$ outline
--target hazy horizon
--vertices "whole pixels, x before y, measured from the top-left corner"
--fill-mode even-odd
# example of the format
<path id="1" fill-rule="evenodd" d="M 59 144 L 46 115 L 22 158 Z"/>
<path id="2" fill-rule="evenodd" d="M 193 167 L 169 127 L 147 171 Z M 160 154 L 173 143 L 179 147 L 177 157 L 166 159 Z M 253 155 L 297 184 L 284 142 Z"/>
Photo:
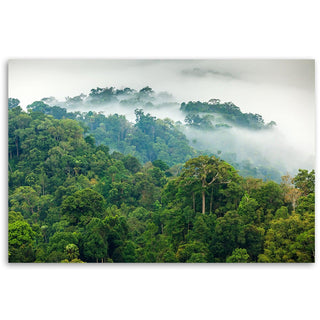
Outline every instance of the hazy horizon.
<path id="1" fill-rule="evenodd" d="M 299 157 L 308 159 L 315 156 L 315 67 L 314 60 L 230 60 L 11 60 L 8 64 L 8 81 L 9 97 L 19 99 L 23 108 L 32 102 L 46 97 L 53 96 L 62 101 L 68 96 L 76 96 L 82 93 L 88 94 L 92 88 L 101 87 L 113 87 L 120 88 L 128 87 L 138 90 L 146 86 L 150 86 L 157 92 L 165 91 L 173 94 L 177 102 L 200 101 L 207 101 L 212 98 L 217 98 L 223 101 L 231 101 L 239 107 L 241 111 L 261 114 L 266 122 L 273 120 L 277 122 L 279 133 L 278 138 L 284 141 L 274 141 L 275 148 L 273 152 L 286 152 L 276 148 L 277 144 L 285 144 L 297 151 Z M 267 143 L 268 147 L 272 149 L 272 140 Z M 179 115 L 171 115 L 176 120 Z M 167 117 L 171 118 L 168 112 Z"/>

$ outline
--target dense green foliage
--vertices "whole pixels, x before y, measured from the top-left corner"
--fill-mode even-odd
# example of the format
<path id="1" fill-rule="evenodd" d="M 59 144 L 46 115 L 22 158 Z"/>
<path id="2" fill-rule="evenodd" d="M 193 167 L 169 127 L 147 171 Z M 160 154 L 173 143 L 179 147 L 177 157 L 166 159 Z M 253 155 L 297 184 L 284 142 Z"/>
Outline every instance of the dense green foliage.
<path id="1" fill-rule="evenodd" d="M 242 178 L 231 165 L 213 156 L 195 156 L 193 149 L 185 144 L 181 133 L 176 132 L 170 121 L 156 119 L 140 110 L 136 111 L 136 124 L 128 126 L 128 132 L 122 132 L 123 126 L 116 127 L 111 119 L 126 123 L 126 119 L 116 115 L 106 117 L 98 113 L 67 113 L 60 107 L 53 109 L 42 102 L 31 105 L 25 113 L 14 99 L 9 101 L 9 262 L 16 262 L 197 262 L 314 262 L 314 171 L 300 170 L 295 178 L 284 177 L 282 184 L 251 178 Z M 141 149 L 124 152 L 110 152 L 118 138 L 117 151 L 122 140 L 130 147 L 129 141 L 136 139 L 142 140 Z M 185 161 L 181 169 L 170 165 Z M 92 135 L 84 134 L 89 125 Z M 101 128 L 101 141 L 97 134 Z"/>
<path id="2" fill-rule="evenodd" d="M 66 97 L 65 101 L 61 102 L 52 97 L 43 98 L 41 101 L 51 106 L 58 106 L 70 109 L 86 106 L 112 105 L 119 104 L 126 107 L 127 106 L 136 108 L 139 107 L 150 108 L 170 105 L 170 106 L 179 104 L 174 101 L 172 95 L 166 92 L 157 93 L 151 88 L 147 86 L 138 91 L 131 88 L 117 89 L 113 87 L 109 87 L 92 89 L 88 95 L 83 94 L 73 97 Z"/>
<path id="3" fill-rule="evenodd" d="M 257 114 L 247 113 L 242 113 L 239 107 L 231 102 L 227 102 L 223 103 L 218 99 L 212 99 L 207 102 L 199 102 L 201 101 L 194 102 L 182 103 L 180 109 L 184 112 L 188 114 L 186 118 L 186 122 L 190 125 L 196 126 L 203 125 L 207 128 L 214 128 L 209 119 L 214 120 L 214 117 L 208 118 L 208 114 L 200 118 L 199 113 L 205 113 L 214 114 L 218 116 L 218 123 L 214 125 L 216 128 L 225 127 L 230 127 L 229 125 L 224 123 L 224 121 L 236 126 L 245 127 L 251 129 L 264 129 L 273 127 L 276 123 L 272 121 L 266 125 L 261 115 Z"/>
<path id="4" fill-rule="evenodd" d="M 44 113 L 58 119 L 66 118 L 78 121 L 85 131 L 87 142 L 91 139 L 90 134 L 94 139 L 95 143 L 99 145 L 107 145 L 111 151 L 116 151 L 124 154 L 133 156 L 143 163 L 150 161 L 161 160 L 167 163 L 169 166 L 180 165 L 189 159 L 201 154 L 216 155 L 208 150 L 198 151 L 191 147 L 190 143 L 180 129 L 180 125 L 167 118 L 163 120 L 154 118 L 149 113 L 145 114 L 142 109 L 135 109 L 136 120 L 135 124 L 130 123 L 125 116 L 116 114 L 106 116 L 101 112 L 82 112 L 77 111 L 73 112 L 67 112 L 67 109 L 57 106 L 51 106 L 41 101 L 37 101 L 26 107 L 29 111 Z M 263 159 L 262 164 L 254 163 L 248 160 L 238 161 L 236 153 L 229 153 L 223 152 L 223 159 L 234 166 L 244 176 L 251 176 L 264 179 L 270 179 L 280 182 L 281 178 L 280 172 L 268 163 L 267 159 Z M 230 128 L 225 124 L 217 124 L 214 126 L 211 122 L 212 116 L 208 115 L 201 117 L 197 114 L 190 114 L 185 118 L 189 120 L 188 125 L 202 130 Z M 20 100 L 14 99 L 10 99 L 9 106 L 18 104 Z M 11 100 L 16 100 L 14 104 Z"/>
<path id="5" fill-rule="evenodd" d="M 237 139 L 243 137 L 232 129 L 239 128 L 251 131 L 252 135 L 256 129 L 271 129 L 276 123 L 272 121 L 265 126 L 262 116 L 255 114 L 244 114 L 232 102 L 222 103 L 217 99 L 211 99 L 208 103 L 196 102 L 182 103 L 179 111 L 180 104 L 167 92 L 156 93 L 151 87 L 145 87 L 138 91 L 130 88 L 118 89 L 112 87 L 98 88 L 91 90 L 88 95 L 83 94 L 73 97 L 66 97 L 64 101 L 59 101 L 53 97 L 44 98 L 31 104 L 27 108 L 34 111 L 52 115 L 57 119 L 67 118 L 79 121 L 85 130 L 86 135 L 92 134 L 97 144 L 107 145 L 111 150 L 136 157 L 142 164 L 159 158 L 171 166 L 180 165 L 192 157 L 202 154 L 219 156 L 237 169 L 242 176 L 252 176 L 258 178 L 275 180 L 280 183 L 282 175 L 288 171 L 287 166 L 276 162 L 270 163 L 269 159 L 261 154 L 258 149 L 247 151 L 245 155 L 240 156 L 239 148 L 245 149 Z M 161 120 L 151 116 L 147 111 L 153 113 L 159 111 L 163 114 L 178 114 L 182 121 L 185 116 L 185 124 L 167 119 Z M 130 123 L 124 115 L 117 114 L 116 110 L 127 115 L 136 115 L 136 124 Z M 19 99 L 9 99 L 9 108 L 19 105 Z M 217 148 L 215 143 L 207 145 L 210 140 L 216 141 L 229 141 Z M 198 139 L 196 139 L 199 133 L 215 134 Z M 97 111 L 82 112 L 78 110 L 95 110 Z M 190 134 L 188 129 L 197 130 Z M 106 117 L 103 112 L 110 114 Z"/>
<path id="6" fill-rule="evenodd" d="M 170 119 L 161 120 L 151 116 L 149 113 L 145 114 L 141 109 L 135 109 L 136 122 L 133 126 L 123 115 L 114 114 L 107 117 L 100 112 L 67 112 L 66 109 L 56 106 L 52 107 L 46 104 L 42 101 L 37 101 L 27 107 L 27 109 L 33 112 L 39 112 L 51 115 L 57 119 L 67 118 L 70 119 L 76 119 L 81 125 L 87 133 L 90 133 L 98 145 L 107 145 L 112 150 L 125 154 L 129 154 L 137 158 L 140 162 L 144 163 L 149 161 L 160 160 L 164 161 L 170 166 L 184 162 L 198 153 L 190 146 L 184 134 L 180 132 Z"/>

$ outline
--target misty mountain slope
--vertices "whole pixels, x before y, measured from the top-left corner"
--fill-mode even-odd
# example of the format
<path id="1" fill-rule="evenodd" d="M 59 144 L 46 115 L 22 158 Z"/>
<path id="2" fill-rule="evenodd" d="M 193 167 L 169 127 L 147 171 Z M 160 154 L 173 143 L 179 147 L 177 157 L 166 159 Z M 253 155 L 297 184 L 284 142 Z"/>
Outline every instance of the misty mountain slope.
<path id="1" fill-rule="evenodd" d="M 304 159 L 287 140 L 273 120 L 266 124 L 261 115 L 241 112 L 240 108 L 230 102 L 223 103 L 218 99 L 212 99 L 207 102 L 198 102 L 178 103 L 171 94 L 164 92 L 157 93 L 149 87 L 145 87 L 138 91 L 130 88 L 118 89 L 111 87 L 92 89 L 88 95 L 83 94 L 73 97 L 66 97 L 64 101 L 59 101 L 53 97 L 45 98 L 28 106 L 28 109 L 54 115 L 58 119 L 64 117 L 74 118 L 83 123 L 88 129 L 87 134 L 93 134 L 97 144 L 109 145 L 109 149 L 136 156 L 141 162 L 153 161 L 157 159 L 163 160 L 171 166 L 183 162 L 198 154 L 206 154 L 218 156 L 232 164 L 244 176 L 249 176 L 280 181 L 280 177 L 288 172 L 294 174 L 302 167 L 311 167 L 303 165 L 312 163 L 312 159 Z M 137 113 L 141 112 L 139 117 Z"/>
<path id="2" fill-rule="evenodd" d="M 270 129 L 277 124 L 273 121 L 265 124 L 264 120 L 262 116 L 258 114 L 248 113 L 242 113 L 239 107 L 237 107 L 233 102 L 227 102 L 223 103 L 218 99 L 211 99 L 207 102 L 199 102 L 201 101 L 194 102 L 182 103 L 180 110 L 187 114 L 187 120 L 193 124 L 195 118 L 199 121 L 204 120 L 209 120 L 208 114 L 217 115 L 221 121 L 223 121 L 227 122 L 227 125 L 234 125 L 238 127 L 242 127 L 256 130 L 261 129 Z M 204 113 L 208 115 L 200 117 L 199 115 Z M 212 115 L 211 120 L 215 119 Z M 218 123 L 215 125 L 219 125 L 219 121 Z M 225 124 L 222 122 L 221 125 Z"/>
<path id="3" fill-rule="evenodd" d="M 244 176 L 252 176 L 264 179 L 271 179 L 277 181 L 281 181 L 281 176 L 288 173 L 293 174 L 300 168 L 305 166 L 312 167 L 312 158 L 304 155 L 296 149 L 295 145 L 290 144 L 286 136 L 277 126 L 275 121 L 265 122 L 261 115 L 250 113 L 242 113 L 239 107 L 230 102 L 223 103 L 218 99 L 212 99 L 207 102 L 194 102 L 182 103 L 180 110 L 186 115 L 185 120 L 186 125 L 182 129 L 193 147 L 202 152 L 212 152 L 212 154 L 217 155 L 234 166 Z"/>
<path id="4" fill-rule="evenodd" d="M 184 126 L 183 131 L 189 140 L 191 146 L 203 153 L 216 155 L 234 166 L 242 176 L 253 176 L 257 178 L 268 179 L 280 181 L 282 176 L 291 170 L 286 166 L 286 158 L 288 154 L 279 152 L 275 154 L 272 153 L 274 140 L 280 136 L 276 129 L 266 132 L 267 131 L 251 133 L 253 131 L 246 129 L 233 127 L 231 128 L 222 128 L 211 130 L 204 130 L 197 128 Z M 283 145 L 283 150 L 291 151 Z"/>
<path id="5" fill-rule="evenodd" d="M 33 113 L 43 113 L 52 116 L 57 119 L 67 118 L 77 120 L 81 124 L 85 131 L 85 135 L 93 137 L 97 145 L 104 145 L 108 146 L 111 152 L 116 151 L 127 155 L 129 154 L 137 158 L 141 163 L 152 162 L 156 160 L 162 160 L 170 166 L 183 163 L 189 159 L 198 155 L 197 151 L 189 145 L 189 142 L 186 137 L 173 122 L 173 121 L 167 118 L 162 120 L 152 116 L 149 113 L 145 114 L 142 109 L 135 109 L 135 123 L 129 122 L 124 115 L 120 115 L 116 113 L 106 116 L 101 112 L 90 111 L 88 112 L 69 112 L 64 108 L 56 106 L 51 107 L 42 101 L 37 101 L 26 107 Z"/>

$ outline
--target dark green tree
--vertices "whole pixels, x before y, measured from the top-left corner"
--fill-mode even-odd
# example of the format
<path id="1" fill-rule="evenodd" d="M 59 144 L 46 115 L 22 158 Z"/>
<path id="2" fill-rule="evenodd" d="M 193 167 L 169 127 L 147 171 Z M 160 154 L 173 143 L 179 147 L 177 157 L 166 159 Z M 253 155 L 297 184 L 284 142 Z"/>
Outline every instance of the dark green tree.
<path id="1" fill-rule="evenodd" d="M 81 220 L 84 224 L 93 217 L 102 218 L 104 214 L 104 198 L 97 192 L 91 189 L 87 188 L 86 189 L 77 191 L 72 195 L 68 197 L 62 202 L 61 206 L 61 210 L 63 214 L 67 217 L 72 224 L 78 224 Z"/>

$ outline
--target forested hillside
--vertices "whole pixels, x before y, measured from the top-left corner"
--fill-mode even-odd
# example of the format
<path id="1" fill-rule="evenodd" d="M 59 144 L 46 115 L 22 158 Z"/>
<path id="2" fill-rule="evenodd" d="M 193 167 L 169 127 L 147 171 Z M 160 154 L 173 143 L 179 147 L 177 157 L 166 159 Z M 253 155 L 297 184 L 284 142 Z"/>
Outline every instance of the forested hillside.
<path id="1" fill-rule="evenodd" d="M 182 103 L 180 109 L 184 112 L 188 114 L 187 118 L 186 118 L 189 125 L 198 126 L 204 126 L 208 129 L 223 127 L 230 127 L 230 125 L 234 125 L 251 129 L 255 130 L 262 129 L 270 129 L 277 124 L 273 121 L 266 124 L 265 123 L 261 115 L 257 114 L 247 113 L 242 113 L 239 107 L 237 107 L 234 103 L 230 102 L 223 103 L 218 99 L 212 99 L 207 102 L 199 102 L 201 101 L 194 102 Z M 219 121 L 214 126 L 212 123 L 214 120 Z M 200 116 L 198 114 L 210 114 L 208 115 Z M 216 115 L 218 119 L 216 120 L 214 115 Z M 228 124 L 222 122 L 224 121 L 228 123 Z"/>
<path id="2" fill-rule="evenodd" d="M 202 154 L 218 156 L 234 166 L 242 176 L 250 176 L 267 180 L 273 180 L 280 183 L 282 175 L 288 172 L 294 175 L 300 166 L 292 165 L 274 157 L 276 153 L 271 158 L 269 152 L 266 153 L 267 141 L 272 141 L 274 148 L 280 148 L 273 143 L 278 135 L 271 130 L 276 126 L 275 121 L 265 124 L 262 115 L 243 112 L 231 102 L 222 103 L 219 99 L 212 99 L 207 102 L 199 102 L 177 103 L 172 95 L 166 92 L 155 93 L 149 86 L 138 91 L 130 88 L 118 89 L 111 87 L 92 89 L 88 95 L 83 94 L 73 97 L 66 97 L 64 101 L 59 101 L 53 97 L 44 98 L 27 106 L 27 109 L 52 115 L 57 119 L 65 118 L 74 119 L 80 122 L 86 134 L 90 134 L 95 138 L 96 144 L 108 145 L 111 151 L 117 151 L 126 155 L 133 155 L 142 163 L 159 159 L 166 162 L 169 166 L 180 165 L 191 158 Z M 20 104 L 18 99 L 9 99 L 9 106 Z M 281 151 L 291 151 L 281 146 Z M 252 138 L 258 139 L 254 144 Z"/>
<path id="3" fill-rule="evenodd" d="M 107 145 L 112 151 L 116 151 L 134 156 L 143 163 L 160 159 L 170 165 L 179 164 L 197 155 L 197 152 L 190 146 L 184 134 L 180 132 L 174 122 L 168 118 L 162 120 L 145 113 L 142 109 L 135 109 L 134 113 L 136 118 L 134 125 L 127 120 L 125 116 L 116 113 L 106 116 L 101 112 L 95 112 L 91 111 L 87 112 L 69 112 L 64 108 L 56 106 L 51 107 L 42 101 L 38 101 L 26 107 L 33 112 L 38 112 L 50 115 L 57 119 L 67 118 L 77 120 L 84 129 L 85 133 L 93 136 L 97 145 Z"/>
<path id="4" fill-rule="evenodd" d="M 42 101 L 30 105 L 27 112 L 21 110 L 18 99 L 9 99 L 9 261 L 14 262 L 314 262 L 314 171 L 300 169 L 294 177 L 283 176 L 281 183 L 239 175 L 233 166 L 213 155 L 202 155 L 188 145 L 188 140 L 172 121 L 157 119 L 137 108 L 135 124 L 130 124 L 125 117 L 117 115 L 105 116 L 96 112 L 68 112 L 60 106 L 52 107 Z M 92 96 L 103 93 L 99 91 Z"/>

